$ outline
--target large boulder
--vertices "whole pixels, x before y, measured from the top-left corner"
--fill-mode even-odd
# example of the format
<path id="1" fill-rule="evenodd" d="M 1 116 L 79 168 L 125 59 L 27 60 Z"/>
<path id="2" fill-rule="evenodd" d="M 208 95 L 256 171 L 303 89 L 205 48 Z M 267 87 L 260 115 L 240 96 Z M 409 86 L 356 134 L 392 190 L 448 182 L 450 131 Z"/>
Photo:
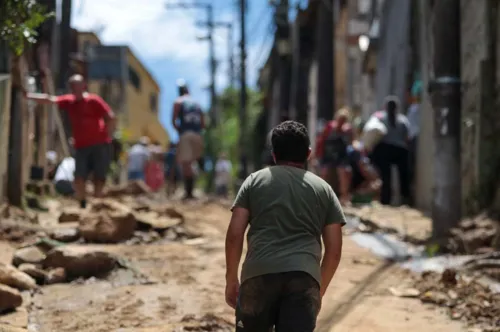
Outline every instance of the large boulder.
<path id="1" fill-rule="evenodd" d="M 63 268 L 65 271 L 68 278 L 73 279 L 81 277 L 97 277 L 105 275 L 114 269 L 117 265 L 117 261 L 115 257 L 108 253 L 99 251 L 93 251 L 84 247 L 66 246 L 54 249 L 48 253 L 43 265 L 45 269 Z"/>
<path id="2" fill-rule="evenodd" d="M 5 285 L 0 284 L 0 313 L 13 310 L 18 307 L 22 305 L 23 300 L 21 295 L 19 291 L 15 289 Z"/>
<path id="3" fill-rule="evenodd" d="M 45 254 L 42 250 L 35 246 L 25 247 L 20 249 L 16 251 L 13 257 L 12 262 L 13 266 L 18 266 L 25 263 L 38 265 L 42 263 L 45 258 Z"/>
<path id="4" fill-rule="evenodd" d="M 87 242 L 104 243 L 115 243 L 127 240 L 132 237 L 137 225 L 136 219 L 133 213 L 121 211 L 109 212 L 93 213 L 86 216 L 81 220 L 79 227 L 79 231 L 81 235 Z"/>
<path id="5" fill-rule="evenodd" d="M 31 277 L 25 273 L 20 271 L 13 266 L 9 265 L 1 264 L 0 262 L 0 283 L 8 286 L 22 290 L 26 290 L 35 289 L 37 286 L 36 281 Z"/>

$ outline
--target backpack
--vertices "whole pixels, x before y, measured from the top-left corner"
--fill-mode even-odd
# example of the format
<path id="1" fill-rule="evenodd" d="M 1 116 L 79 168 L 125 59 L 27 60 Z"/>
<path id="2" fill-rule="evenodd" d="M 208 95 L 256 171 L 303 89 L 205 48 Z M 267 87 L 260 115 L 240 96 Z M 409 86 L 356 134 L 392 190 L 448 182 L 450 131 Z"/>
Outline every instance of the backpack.
<path id="1" fill-rule="evenodd" d="M 347 156 L 347 150 L 348 144 L 345 135 L 333 129 L 325 140 L 324 147 L 324 162 L 325 162 L 333 166 L 337 166 L 341 164 L 341 163 Z"/>

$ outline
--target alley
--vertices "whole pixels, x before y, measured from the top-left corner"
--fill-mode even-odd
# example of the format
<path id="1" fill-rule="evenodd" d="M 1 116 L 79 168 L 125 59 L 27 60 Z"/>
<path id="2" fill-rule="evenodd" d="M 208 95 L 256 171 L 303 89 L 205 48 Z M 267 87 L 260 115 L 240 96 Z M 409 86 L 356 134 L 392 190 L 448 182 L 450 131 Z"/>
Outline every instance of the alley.
<path id="1" fill-rule="evenodd" d="M 191 236 L 170 240 L 163 238 L 150 243 L 108 244 L 103 245 L 70 243 L 66 246 L 91 251 L 108 252 L 129 262 L 130 268 L 116 269 L 104 279 L 95 278 L 77 279 L 71 282 L 44 286 L 38 290 L 23 293 L 24 300 L 23 307 L 12 313 L 0 317 L 0 331 L 35 331 L 39 332 L 94 331 L 232 331 L 234 324 L 233 312 L 224 302 L 225 271 L 224 250 L 224 237 L 230 215 L 227 205 L 206 200 L 189 204 L 163 203 L 164 206 L 173 206 L 184 218 L 183 231 Z M 427 331 L 467 331 L 462 323 L 450 320 L 444 309 L 438 309 L 431 305 L 423 305 L 416 299 L 396 297 L 389 292 L 389 288 L 400 286 L 409 280 L 410 275 L 394 264 L 376 257 L 367 250 L 361 248 L 346 235 L 341 265 L 331 287 L 325 296 L 317 328 L 318 332 L 357 331 L 420 331 L 424 324 Z M 50 222 L 50 215 L 54 220 L 63 210 L 72 209 L 54 200 L 50 205 L 52 210 L 39 219 L 48 226 L 48 231 L 66 225 Z M 1 263 L 9 264 L 15 251 L 14 244 L 0 241 Z"/>

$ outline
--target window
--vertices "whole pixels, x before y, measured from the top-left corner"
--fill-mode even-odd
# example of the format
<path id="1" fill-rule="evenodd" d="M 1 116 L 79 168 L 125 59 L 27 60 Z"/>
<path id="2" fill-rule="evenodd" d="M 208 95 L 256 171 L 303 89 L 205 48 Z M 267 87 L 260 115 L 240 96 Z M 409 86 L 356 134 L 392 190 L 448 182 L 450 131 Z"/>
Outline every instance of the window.
<path id="1" fill-rule="evenodd" d="M 128 70 L 129 78 L 129 82 L 138 90 L 142 89 L 141 88 L 141 83 L 140 78 L 136 71 L 131 67 L 129 65 Z"/>
<path id="2" fill-rule="evenodd" d="M 150 98 L 150 108 L 152 113 L 157 113 L 158 109 L 158 105 L 157 94 L 155 93 L 151 93 Z"/>

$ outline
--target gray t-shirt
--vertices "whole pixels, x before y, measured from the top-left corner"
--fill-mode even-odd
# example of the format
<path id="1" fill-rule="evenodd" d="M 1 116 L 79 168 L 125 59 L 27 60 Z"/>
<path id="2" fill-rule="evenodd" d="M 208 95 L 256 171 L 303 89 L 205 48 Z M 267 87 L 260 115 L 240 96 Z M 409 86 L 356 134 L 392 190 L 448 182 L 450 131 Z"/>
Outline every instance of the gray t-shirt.
<path id="1" fill-rule="evenodd" d="M 300 168 L 289 166 L 272 166 L 253 173 L 244 181 L 235 200 L 233 207 L 240 207 L 250 210 L 250 226 L 247 234 L 248 250 L 242 270 L 241 282 L 260 275 L 296 271 L 304 271 L 321 283 L 320 265 L 322 254 L 322 248 L 321 235 L 325 226 L 332 223 L 345 224 L 345 217 L 339 202 L 333 190 L 324 180 L 312 173 Z"/>

